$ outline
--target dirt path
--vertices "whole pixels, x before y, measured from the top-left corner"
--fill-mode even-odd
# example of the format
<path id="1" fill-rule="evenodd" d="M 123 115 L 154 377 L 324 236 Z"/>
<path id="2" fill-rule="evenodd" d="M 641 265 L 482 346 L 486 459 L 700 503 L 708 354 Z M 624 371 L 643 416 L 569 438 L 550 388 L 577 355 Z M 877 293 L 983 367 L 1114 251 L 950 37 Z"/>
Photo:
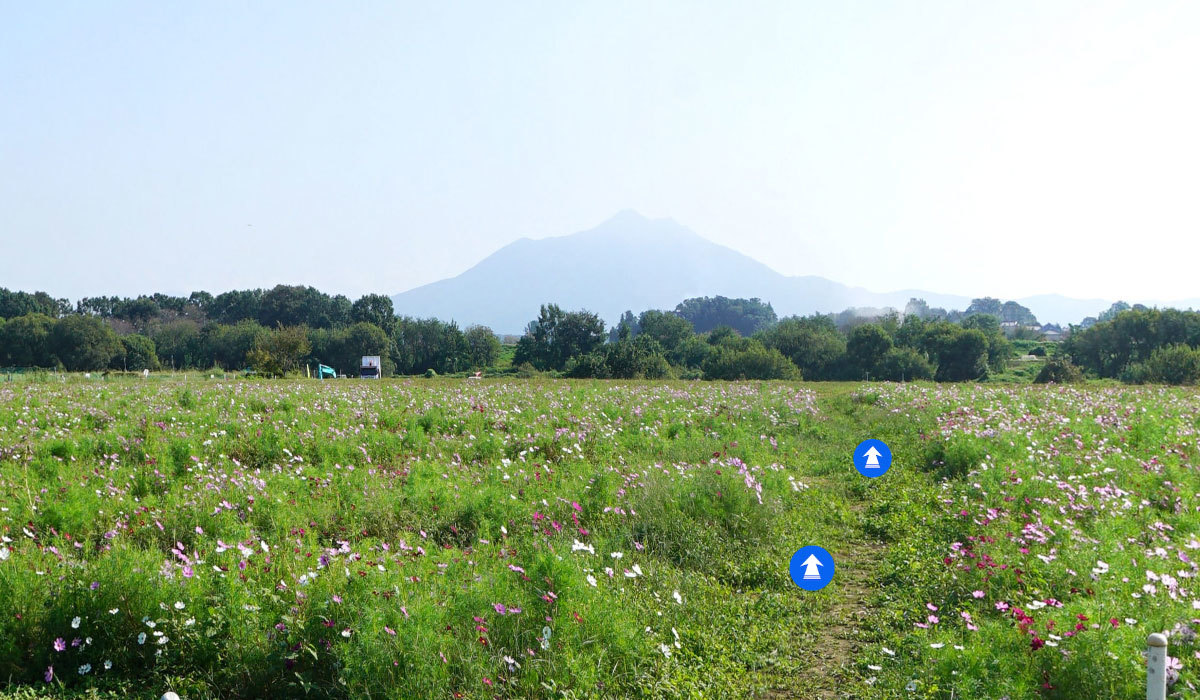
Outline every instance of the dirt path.
<path id="1" fill-rule="evenodd" d="M 881 543 L 857 539 L 833 553 L 838 566 L 833 585 L 837 585 L 836 598 L 827 614 L 828 624 L 818 630 L 816 641 L 812 644 L 810 675 L 797 684 L 808 688 L 807 697 L 825 699 L 852 697 L 845 692 L 845 676 L 864 645 L 862 632 L 871 625 L 872 612 L 869 600 L 872 593 L 876 564 L 884 549 Z"/>
<path id="2" fill-rule="evenodd" d="M 866 533 L 861 520 L 866 503 L 852 499 L 850 509 L 856 520 L 853 530 L 836 549 L 830 548 L 837 566 L 832 586 L 835 598 L 824 614 L 825 624 L 817 629 L 815 638 L 806 639 L 805 650 L 810 660 L 803 674 L 784 688 L 772 690 L 765 698 L 813 698 L 823 700 L 854 697 L 846 682 L 851 667 L 864 645 L 864 632 L 869 629 L 873 615 L 870 602 L 879 561 L 887 546 Z M 833 489 L 845 488 L 828 477 L 809 477 L 808 481 L 815 487 Z"/>

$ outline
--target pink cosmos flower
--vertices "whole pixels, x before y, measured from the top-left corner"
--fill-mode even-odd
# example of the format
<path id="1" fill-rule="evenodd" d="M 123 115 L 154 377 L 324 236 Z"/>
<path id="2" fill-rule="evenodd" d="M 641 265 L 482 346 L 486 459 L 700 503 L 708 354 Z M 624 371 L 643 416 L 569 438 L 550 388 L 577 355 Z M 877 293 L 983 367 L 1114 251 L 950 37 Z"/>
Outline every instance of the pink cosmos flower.
<path id="1" fill-rule="evenodd" d="M 64 639 L 60 637 L 55 639 L 53 643 L 53 647 L 55 651 L 60 652 L 65 651 L 66 647 L 66 643 Z"/>
<path id="2" fill-rule="evenodd" d="M 977 599 L 983 598 L 985 595 L 984 591 L 980 590 L 976 590 L 972 592 L 972 596 Z"/>

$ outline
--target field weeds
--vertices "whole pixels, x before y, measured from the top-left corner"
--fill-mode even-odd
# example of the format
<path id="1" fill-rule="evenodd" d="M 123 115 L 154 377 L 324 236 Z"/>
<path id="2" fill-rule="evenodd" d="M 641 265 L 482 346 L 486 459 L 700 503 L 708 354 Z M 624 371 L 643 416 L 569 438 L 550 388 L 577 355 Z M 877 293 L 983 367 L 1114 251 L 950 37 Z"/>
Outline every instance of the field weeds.
<path id="1" fill-rule="evenodd" d="M 1145 686 L 1139 653 L 1148 630 L 1174 630 L 1175 693 L 1192 692 L 1193 547 L 1199 547 L 1195 471 L 1200 404 L 1194 392 L 1158 389 L 763 383 L 492 381 L 275 382 L 186 379 L 0 383 L 0 677 L 8 679 L 7 697 L 156 697 L 169 687 L 185 697 L 716 697 L 1009 698 L 1137 697 Z M 787 559 L 806 543 L 833 551 L 839 568 L 832 584 L 815 594 L 798 590 L 787 577 Z M 897 461 L 883 478 L 866 480 L 850 467 L 851 449 L 867 436 L 887 440 Z"/>

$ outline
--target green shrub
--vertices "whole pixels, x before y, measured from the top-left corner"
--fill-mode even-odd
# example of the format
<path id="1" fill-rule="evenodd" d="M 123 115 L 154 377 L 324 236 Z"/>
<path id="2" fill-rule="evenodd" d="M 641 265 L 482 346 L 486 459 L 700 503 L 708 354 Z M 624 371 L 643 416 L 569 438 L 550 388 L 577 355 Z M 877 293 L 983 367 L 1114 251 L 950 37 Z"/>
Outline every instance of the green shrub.
<path id="1" fill-rule="evenodd" d="M 885 380 L 898 381 L 927 380 L 932 378 L 934 374 L 934 368 L 922 354 L 911 348 L 892 348 L 883 357 L 876 369 L 877 378 Z"/>
<path id="2" fill-rule="evenodd" d="M 1144 384 L 1151 381 L 1149 369 L 1144 361 L 1128 364 L 1119 377 L 1121 381 L 1130 384 Z"/>
<path id="3" fill-rule="evenodd" d="M 800 379 L 800 373 L 793 363 L 775 349 L 768 349 L 756 341 L 751 341 L 745 349 L 736 349 L 726 346 L 718 346 L 715 352 L 704 361 L 703 369 L 705 379 L 739 380 L 744 379 Z"/>
<path id="4" fill-rule="evenodd" d="M 1183 344 L 1176 344 L 1154 350 L 1146 363 L 1149 381 L 1175 385 L 1192 385 L 1200 381 L 1200 349 L 1190 347 Z"/>
<path id="5" fill-rule="evenodd" d="M 1035 384 L 1058 383 L 1067 383 L 1079 381 L 1082 377 L 1081 370 L 1072 363 L 1069 356 L 1061 355 L 1049 360 L 1042 368 L 1034 380 Z"/>
<path id="6" fill-rule="evenodd" d="M 604 355 L 598 351 L 571 358 L 567 363 L 564 370 L 565 375 L 572 378 L 608 378 L 612 376 L 606 363 Z"/>

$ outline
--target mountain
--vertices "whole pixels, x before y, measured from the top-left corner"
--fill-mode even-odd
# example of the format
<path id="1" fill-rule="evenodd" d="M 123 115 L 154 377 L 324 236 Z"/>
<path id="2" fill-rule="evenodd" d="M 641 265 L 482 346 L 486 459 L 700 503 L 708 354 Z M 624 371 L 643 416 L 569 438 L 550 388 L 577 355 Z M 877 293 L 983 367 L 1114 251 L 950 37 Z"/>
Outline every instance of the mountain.
<path id="1" fill-rule="evenodd" d="M 932 308 L 966 309 L 970 298 L 911 289 L 880 294 L 815 276 L 786 276 L 739 252 L 707 240 L 671 219 L 652 220 L 627 210 L 592 229 L 571 235 L 535 240 L 523 238 L 505 246 L 460 275 L 406 291 L 392 297 L 397 314 L 457 321 L 461 327 L 479 322 L 500 333 L 518 333 L 537 315 L 540 304 L 554 302 L 567 309 L 587 309 L 597 313 L 611 326 L 624 310 L 672 309 L 683 299 L 699 296 L 757 297 L 770 302 L 779 316 L 835 312 L 851 307 L 893 307 L 902 310 L 910 297 L 924 298 Z M 1110 300 L 1070 300 L 1053 294 L 1016 301 L 1030 308 L 1042 322 L 1075 322 L 1109 308 Z"/>

